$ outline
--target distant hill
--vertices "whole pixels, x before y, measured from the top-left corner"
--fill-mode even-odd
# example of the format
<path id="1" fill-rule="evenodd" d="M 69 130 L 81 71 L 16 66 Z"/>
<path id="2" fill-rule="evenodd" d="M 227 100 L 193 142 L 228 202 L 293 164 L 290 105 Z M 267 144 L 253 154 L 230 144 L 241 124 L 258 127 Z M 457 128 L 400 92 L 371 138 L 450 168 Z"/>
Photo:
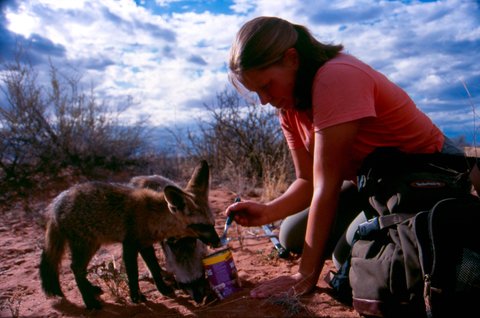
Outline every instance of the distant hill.
<path id="1" fill-rule="evenodd" d="M 474 157 L 480 157 L 480 147 L 465 147 L 465 152 L 467 156 Z"/>

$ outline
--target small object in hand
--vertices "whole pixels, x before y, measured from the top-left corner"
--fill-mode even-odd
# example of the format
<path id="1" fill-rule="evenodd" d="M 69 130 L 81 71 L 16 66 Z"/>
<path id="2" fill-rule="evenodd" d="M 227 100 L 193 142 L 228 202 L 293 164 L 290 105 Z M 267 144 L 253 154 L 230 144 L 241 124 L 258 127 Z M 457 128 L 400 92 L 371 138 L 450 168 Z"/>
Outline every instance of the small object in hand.
<path id="1" fill-rule="evenodd" d="M 227 218 L 226 223 L 225 221 L 224 231 L 221 237 L 220 236 L 220 241 L 221 245 L 226 245 L 230 240 L 231 239 L 227 238 L 227 232 L 229 228 L 232 223 L 234 218 L 234 214 L 232 212 Z M 240 202 L 240 197 L 236 197 L 234 202 Z"/>

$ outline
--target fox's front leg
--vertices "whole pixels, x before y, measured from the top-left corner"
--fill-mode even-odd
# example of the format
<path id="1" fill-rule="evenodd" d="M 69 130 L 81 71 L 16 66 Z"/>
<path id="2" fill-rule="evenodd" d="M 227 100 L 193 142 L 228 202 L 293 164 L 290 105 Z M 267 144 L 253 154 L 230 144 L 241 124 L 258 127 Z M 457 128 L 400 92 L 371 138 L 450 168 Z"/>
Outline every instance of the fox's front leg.
<path id="1" fill-rule="evenodd" d="M 123 258 L 128 279 L 128 283 L 130 291 L 130 295 L 132 302 L 137 303 L 146 301 L 146 297 L 140 293 L 139 287 L 138 276 L 138 265 L 137 261 L 138 251 L 138 243 L 129 241 L 123 241 Z"/>
<path id="2" fill-rule="evenodd" d="M 155 251 L 153 245 L 151 245 L 144 248 L 140 249 L 140 253 L 146 264 L 154 280 L 158 290 L 165 296 L 172 296 L 174 293 L 172 288 L 165 283 L 162 276 L 162 271 L 155 254 Z"/>

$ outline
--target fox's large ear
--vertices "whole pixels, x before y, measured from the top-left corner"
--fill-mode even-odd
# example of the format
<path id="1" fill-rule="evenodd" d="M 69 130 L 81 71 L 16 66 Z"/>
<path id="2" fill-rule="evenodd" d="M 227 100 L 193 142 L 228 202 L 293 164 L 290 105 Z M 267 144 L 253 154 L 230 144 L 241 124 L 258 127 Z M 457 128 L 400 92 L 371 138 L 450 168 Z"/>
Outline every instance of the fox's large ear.
<path id="1" fill-rule="evenodd" d="M 186 187 L 188 191 L 205 194 L 208 196 L 209 182 L 209 167 L 207 161 L 202 160 L 196 168 L 191 178 Z"/>
<path id="2" fill-rule="evenodd" d="M 182 190 L 176 187 L 171 185 L 167 185 L 166 187 L 165 185 L 164 192 L 165 198 L 167 202 L 169 210 L 174 214 L 178 212 L 182 212 L 185 210 L 186 204 L 184 197 L 185 194 L 184 194 Z"/>

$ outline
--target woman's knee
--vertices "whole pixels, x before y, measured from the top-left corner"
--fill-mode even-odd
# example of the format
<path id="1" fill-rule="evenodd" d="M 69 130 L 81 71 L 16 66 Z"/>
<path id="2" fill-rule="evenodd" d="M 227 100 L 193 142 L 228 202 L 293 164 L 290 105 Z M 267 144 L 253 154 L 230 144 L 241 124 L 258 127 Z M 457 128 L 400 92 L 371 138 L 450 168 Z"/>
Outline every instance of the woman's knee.
<path id="1" fill-rule="evenodd" d="M 346 261 L 349 256 L 355 233 L 358 228 L 358 225 L 366 221 L 367 219 L 365 214 L 361 211 L 356 217 L 350 224 L 338 241 L 336 245 L 332 254 L 332 258 L 334 265 L 338 270 L 342 264 Z"/>
<path id="2" fill-rule="evenodd" d="M 299 212 L 284 219 L 280 227 L 279 236 L 279 240 L 281 245 L 289 251 L 297 254 L 301 254 L 303 247 L 305 237 L 308 215 L 308 208 L 306 210 Z"/>

